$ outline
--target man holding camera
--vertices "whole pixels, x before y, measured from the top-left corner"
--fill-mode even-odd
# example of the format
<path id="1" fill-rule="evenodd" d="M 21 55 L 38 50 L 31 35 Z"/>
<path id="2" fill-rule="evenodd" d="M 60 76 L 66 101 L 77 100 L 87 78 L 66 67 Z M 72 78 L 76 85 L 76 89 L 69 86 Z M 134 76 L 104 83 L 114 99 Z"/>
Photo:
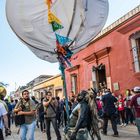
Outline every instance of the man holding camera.
<path id="1" fill-rule="evenodd" d="M 45 93 L 46 95 L 44 96 L 46 96 L 43 101 L 43 105 L 45 109 L 46 115 L 45 114 L 46 129 L 47 139 L 50 140 L 51 140 L 50 127 L 50 123 L 52 123 L 54 129 L 57 137 L 57 140 L 61 140 L 61 136 L 57 125 L 56 113 L 58 105 L 56 100 L 53 96 L 52 98 L 52 93 L 49 91 Z"/>
<path id="2" fill-rule="evenodd" d="M 34 140 L 34 133 L 36 124 L 35 117 L 35 104 L 29 97 L 29 92 L 28 90 L 24 90 L 22 93 L 22 97 L 20 101 L 16 104 L 14 111 L 16 113 L 18 114 L 16 115 L 24 115 L 25 117 L 25 123 L 20 126 L 20 139 L 22 140 L 26 140 L 27 130 L 29 133 L 29 140 Z"/>

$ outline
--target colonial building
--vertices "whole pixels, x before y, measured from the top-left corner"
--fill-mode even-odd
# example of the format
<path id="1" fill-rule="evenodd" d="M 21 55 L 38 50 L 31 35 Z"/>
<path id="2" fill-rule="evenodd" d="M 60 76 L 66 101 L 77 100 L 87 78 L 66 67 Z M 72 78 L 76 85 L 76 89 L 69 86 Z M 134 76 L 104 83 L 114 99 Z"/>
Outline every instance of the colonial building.
<path id="1" fill-rule="evenodd" d="M 28 83 L 26 85 L 26 89 L 27 87 L 29 91 L 31 96 L 34 96 L 34 92 L 33 89 L 35 86 L 36 85 L 39 83 L 43 83 L 41 82 L 45 81 L 50 78 L 54 76 L 51 75 L 41 75 L 37 77 Z"/>
<path id="2" fill-rule="evenodd" d="M 54 97 L 59 96 L 61 98 L 63 98 L 64 97 L 63 92 L 63 83 L 61 75 L 60 74 L 58 75 L 53 76 L 47 75 L 42 75 L 36 78 L 30 82 L 25 86 L 20 87 L 15 91 L 15 95 L 14 93 L 16 99 L 21 97 L 22 91 L 26 89 L 27 90 L 30 92 L 30 96 L 34 96 L 38 99 L 42 99 L 40 98 L 44 97 L 45 92 L 44 92 L 45 90 L 50 91 L 51 91 Z"/>
<path id="3" fill-rule="evenodd" d="M 55 75 L 57 76 L 53 76 L 44 80 L 33 85 L 32 89 L 30 89 L 28 90 L 32 90 L 32 93 L 33 91 L 35 97 L 39 99 L 43 97 L 44 96 L 44 92 L 45 90 L 49 91 L 47 90 L 51 91 L 54 97 L 59 96 L 61 98 L 63 98 L 63 82 L 61 76 L 62 75 Z"/>
<path id="4" fill-rule="evenodd" d="M 76 54 L 72 56 L 71 62 L 74 67 L 66 69 L 67 88 L 68 94 L 72 91 L 77 94 L 80 90 L 84 89 L 93 88 L 100 89 L 105 87 L 110 88 L 113 92 L 117 93 L 121 93 L 125 94 L 125 90 L 133 88 L 135 86 L 140 86 L 140 5 L 122 17 L 106 28 L 90 43 L 87 47 Z"/>

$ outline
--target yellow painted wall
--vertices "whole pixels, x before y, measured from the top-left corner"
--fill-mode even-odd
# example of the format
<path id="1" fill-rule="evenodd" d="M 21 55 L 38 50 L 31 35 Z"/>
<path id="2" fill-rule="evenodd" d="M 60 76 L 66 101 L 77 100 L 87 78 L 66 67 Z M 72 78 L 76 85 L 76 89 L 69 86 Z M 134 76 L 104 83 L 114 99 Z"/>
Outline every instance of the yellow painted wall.
<path id="1" fill-rule="evenodd" d="M 56 75 L 58 76 L 55 76 L 46 80 L 46 81 L 36 85 L 34 85 L 33 90 L 37 90 L 41 89 L 46 88 L 53 85 L 54 87 L 54 89 L 58 87 L 63 87 L 63 82 L 61 78 L 61 75 Z"/>

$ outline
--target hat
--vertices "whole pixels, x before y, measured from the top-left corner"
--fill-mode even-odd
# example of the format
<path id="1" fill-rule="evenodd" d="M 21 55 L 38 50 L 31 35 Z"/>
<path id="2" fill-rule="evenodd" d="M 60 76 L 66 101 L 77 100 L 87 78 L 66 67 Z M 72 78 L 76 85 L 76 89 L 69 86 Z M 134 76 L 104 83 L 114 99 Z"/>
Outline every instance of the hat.
<path id="1" fill-rule="evenodd" d="M 136 93 L 140 93 L 140 87 L 139 86 L 135 86 L 137 87 L 134 87 L 133 91 Z"/>
<path id="2" fill-rule="evenodd" d="M 5 97 L 7 92 L 5 88 L 2 86 L 0 86 L 0 95 L 1 95 Z"/>

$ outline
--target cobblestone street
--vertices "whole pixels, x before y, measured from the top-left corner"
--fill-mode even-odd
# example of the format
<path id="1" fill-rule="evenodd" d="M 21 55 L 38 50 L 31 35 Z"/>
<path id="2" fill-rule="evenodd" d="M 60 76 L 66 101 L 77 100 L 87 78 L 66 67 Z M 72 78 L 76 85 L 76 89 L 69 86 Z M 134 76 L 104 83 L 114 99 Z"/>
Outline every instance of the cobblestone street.
<path id="1" fill-rule="evenodd" d="M 113 133 L 111 128 L 110 127 L 109 125 L 108 131 L 108 135 L 106 136 L 101 135 L 102 139 L 103 140 L 119 140 L 117 139 L 122 140 L 139 140 L 140 138 L 140 136 L 138 136 L 137 130 L 135 126 L 129 125 L 130 126 L 122 127 L 118 126 L 119 136 L 120 137 L 113 137 L 111 136 Z M 5 138 L 5 140 L 20 140 L 18 133 L 17 135 L 18 128 L 15 128 L 13 125 L 12 130 L 12 135 Z M 35 136 L 35 140 L 44 140 L 48 139 L 46 138 L 46 134 L 45 133 L 41 133 L 39 129 L 37 128 L 36 127 Z M 51 131 L 52 136 L 52 140 L 56 140 L 56 138 L 53 128 Z M 61 130 L 61 134 L 63 137 L 63 131 L 61 127 L 60 132 Z M 61 139 L 63 140 L 63 138 Z"/>

